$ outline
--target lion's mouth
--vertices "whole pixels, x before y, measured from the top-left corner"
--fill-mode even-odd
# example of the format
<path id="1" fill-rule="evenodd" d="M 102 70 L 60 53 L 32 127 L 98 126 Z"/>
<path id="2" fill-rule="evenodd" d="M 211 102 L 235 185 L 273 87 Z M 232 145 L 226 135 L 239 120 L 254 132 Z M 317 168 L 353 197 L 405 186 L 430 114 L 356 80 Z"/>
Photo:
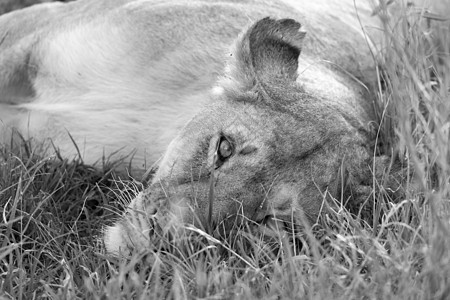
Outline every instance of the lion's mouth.
<path id="1" fill-rule="evenodd" d="M 159 186 L 149 193 L 147 201 L 155 206 L 153 210 L 146 209 L 149 224 L 151 228 L 146 234 L 150 240 L 156 244 L 162 239 L 170 243 L 175 240 L 180 233 L 185 232 L 185 229 L 194 227 L 205 233 L 217 238 L 225 238 L 241 230 L 247 231 L 249 229 L 250 233 L 272 237 L 278 236 L 286 229 L 286 222 L 273 214 L 264 200 L 260 201 L 259 206 L 250 208 L 236 207 L 236 211 L 223 211 L 217 214 L 212 214 L 211 210 L 216 205 L 214 191 L 211 195 L 211 184 L 205 189 L 210 191 L 207 195 L 207 203 L 201 211 L 196 205 L 193 205 L 193 200 L 185 193 L 178 191 L 169 197 L 163 191 Z M 184 186 L 177 181 L 177 187 Z M 192 181 L 185 181 L 191 185 Z"/>

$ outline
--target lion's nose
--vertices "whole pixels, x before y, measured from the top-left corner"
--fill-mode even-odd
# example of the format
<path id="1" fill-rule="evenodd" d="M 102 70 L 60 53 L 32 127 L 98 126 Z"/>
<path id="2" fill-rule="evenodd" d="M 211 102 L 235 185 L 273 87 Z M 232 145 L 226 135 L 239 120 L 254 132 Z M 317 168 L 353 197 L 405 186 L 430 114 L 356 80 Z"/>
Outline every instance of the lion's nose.
<path id="1" fill-rule="evenodd" d="M 272 217 L 272 216 L 268 211 L 260 209 L 260 210 L 257 211 L 252 218 L 256 223 L 260 224 L 265 223 L 266 219 Z"/>
<path id="2" fill-rule="evenodd" d="M 153 216 L 157 214 L 158 210 L 155 206 L 152 206 L 148 208 L 146 212 L 149 216 Z"/>

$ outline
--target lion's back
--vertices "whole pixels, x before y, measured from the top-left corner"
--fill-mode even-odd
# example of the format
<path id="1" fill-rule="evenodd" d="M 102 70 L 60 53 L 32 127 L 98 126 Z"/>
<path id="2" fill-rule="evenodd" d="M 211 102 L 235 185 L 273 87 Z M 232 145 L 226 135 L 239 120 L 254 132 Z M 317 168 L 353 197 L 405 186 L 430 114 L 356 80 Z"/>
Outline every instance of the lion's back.
<path id="1" fill-rule="evenodd" d="M 169 143 L 188 120 L 193 117 L 208 100 L 209 91 L 219 75 L 223 73 L 224 61 L 230 46 L 240 31 L 253 21 L 269 15 L 278 18 L 292 17 L 300 21 L 308 33 L 303 50 L 303 65 L 299 67 L 301 85 L 321 93 L 325 100 L 352 111 L 356 106 L 346 97 L 339 97 L 339 93 L 329 91 L 332 86 L 344 96 L 347 90 L 360 92 L 361 87 L 348 76 L 342 81 L 342 74 L 354 74 L 358 77 L 371 64 L 355 12 L 351 12 L 353 1 L 290 1 L 296 10 L 279 1 L 259 0 L 197 1 L 80 0 L 65 4 L 58 3 L 44 4 L 2 16 L 0 22 L 3 39 L 0 45 L 0 102 L 3 124 L 15 126 L 37 140 L 52 139 L 66 157 L 77 153 L 67 132 L 82 146 L 86 162 L 93 163 L 106 154 L 122 149 L 123 155 L 136 150 L 133 163 L 140 168 L 150 165 L 163 153 Z M 368 9 L 363 8 L 363 21 L 367 21 Z M 331 78 L 321 76 L 323 67 Z"/>

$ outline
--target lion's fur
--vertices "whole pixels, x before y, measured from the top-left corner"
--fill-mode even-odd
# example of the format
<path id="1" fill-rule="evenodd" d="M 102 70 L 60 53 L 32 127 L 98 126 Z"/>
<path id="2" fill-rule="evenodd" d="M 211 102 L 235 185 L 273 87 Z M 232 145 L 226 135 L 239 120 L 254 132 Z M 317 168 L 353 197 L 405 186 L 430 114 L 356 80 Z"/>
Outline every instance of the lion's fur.
<path id="1" fill-rule="evenodd" d="M 222 70 L 226 50 L 241 30 L 252 21 L 267 15 L 278 17 L 297 15 L 275 1 L 255 2 L 251 1 L 209 2 L 177 1 L 176 4 L 157 1 L 82 1 L 67 4 L 55 3 L 44 4 L 7 14 L 0 18 L 0 86 L 2 93 L 0 99 L 0 117 L 2 121 L 3 143 L 11 140 L 5 132 L 13 125 L 25 136 L 40 141 L 51 138 L 64 157 L 74 157 L 76 150 L 67 132 L 71 134 L 82 151 L 84 162 L 95 163 L 105 152 L 106 156 L 121 148 L 120 154 L 126 155 L 136 150 L 133 160 L 135 167 L 143 169 L 156 161 L 176 134 L 207 100 L 210 87 Z M 311 28 L 307 42 L 315 52 L 328 52 L 327 59 L 343 65 L 358 65 L 337 57 L 333 48 L 346 31 L 316 25 L 326 19 L 318 10 Z M 354 46 L 351 35 L 341 42 L 342 51 L 352 51 L 358 61 L 362 57 Z M 314 89 L 326 93 L 336 93 L 316 81 L 309 80 Z M 315 63 L 307 72 L 323 67 Z M 334 40 L 327 37 L 336 34 Z"/>
<path id="2" fill-rule="evenodd" d="M 284 1 L 254 0 L 204 1 L 112 0 L 81 0 L 66 4 L 55 3 L 39 5 L 0 17 L 0 142 L 7 144 L 11 141 L 11 128 L 16 127 L 21 134 L 41 142 L 50 139 L 66 158 L 76 155 L 71 136 L 80 148 L 86 163 L 93 163 L 120 150 L 116 155 L 126 155 L 134 151 L 133 168 L 144 169 L 154 163 L 164 154 L 150 188 L 130 203 L 129 214 L 137 210 L 140 215 L 123 219 L 106 231 L 105 240 L 108 251 L 115 253 L 132 246 L 149 247 L 153 241 L 148 239 L 146 217 L 154 214 L 155 204 L 161 216 L 170 212 L 185 222 L 204 224 L 208 207 L 209 180 L 215 157 L 213 149 L 222 137 L 230 138 L 234 147 L 234 155 L 215 170 L 213 219 L 217 224 L 226 217 L 237 213 L 258 222 L 272 215 L 286 221 L 304 215 L 313 222 L 321 209 L 326 192 L 337 197 L 347 185 L 357 185 L 363 182 L 370 157 L 368 146 L 373 118 L 369 86 L 373 77 L 372 42 L 366 36 L 363 29 L 374 24 L 369 5 L 349 0 Z M 281 18 L 291 18 L 301 23 L 306 38 L 295 21 L 275 21 Z M 272 19 L 254 23 L 268 16 Z"/>

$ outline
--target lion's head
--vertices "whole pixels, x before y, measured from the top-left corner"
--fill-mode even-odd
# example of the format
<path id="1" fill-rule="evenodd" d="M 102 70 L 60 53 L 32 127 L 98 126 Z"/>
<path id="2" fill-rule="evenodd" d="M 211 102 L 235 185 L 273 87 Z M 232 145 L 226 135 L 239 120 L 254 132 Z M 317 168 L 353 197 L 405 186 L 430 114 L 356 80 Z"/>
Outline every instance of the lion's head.
<path id="1" fill-rule="evenodd" d="M 272 219 L 301 224 L 305 221 L 314 222 L 323 206 L 323 202 L 327 195 L 339 196 L 347 178 L 361 178 L 360 167 L 366 163 L 369 156 L 366 148 L 368 135 L 364 110 L 354 105 L 361 96 L 361 91 L 338 80 L 330 81 L 329 89 L 335 89 L 335 97 L 328 98 L 320 93 L 312 92 L 309 84 L 298 79 L 299 58 L 305 33 L 300 30 L 300 24 L 292 19 L 277 20 L 264 18 L 254 24 L 240 35 L 230 53 L 224 75 L 218 82 L 211 95 L 211 103 L 192 119 L 169 145 L 149 188 L 135 199 L 129 207 L 130 217 L 119 222 L 107 230 L 105 238 L 107 249 L 112 252 L 118 252 L 120 248 L 151 244 L 149 232 L 151 225 L 143 225 L 140 229 L 126 230 L 128 222 L 139 219 L 138 224 L 145 224 L 145 216 L 155 216 L 156 222 L 168 222 L 167 215 L 177 222 L 194 224 L 212 230 L 219 228 L 227 230 L 233 225 L 243 220 L 250 220 L 260 224 Z M 317 78 L 338 76 L 332 71 L 319 68 L 314 71 Z M 136 212 L 140 215 L 136 219 L 130 215 Z"/>

